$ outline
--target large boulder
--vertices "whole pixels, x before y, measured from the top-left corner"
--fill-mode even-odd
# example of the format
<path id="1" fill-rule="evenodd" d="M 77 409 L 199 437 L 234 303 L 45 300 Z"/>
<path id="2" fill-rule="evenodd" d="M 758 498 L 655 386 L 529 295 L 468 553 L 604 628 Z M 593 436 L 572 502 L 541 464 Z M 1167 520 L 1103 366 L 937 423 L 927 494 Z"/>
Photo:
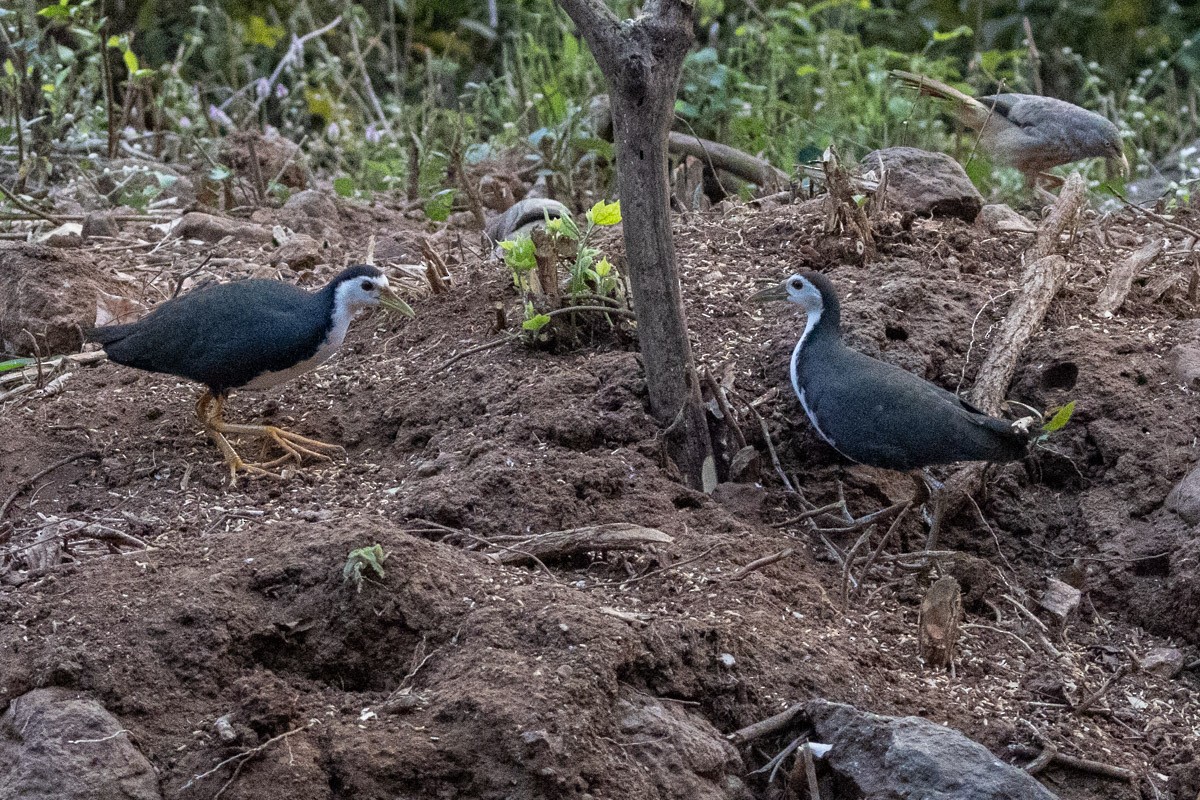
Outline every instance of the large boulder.
<path id="1" fill-rule="evenodd" d="M 874 151 L 861 160 L 859 171 L 865 178 L 870 172 L 878 180 L 886 173 L 885 199 L 888 207 L 922 216 L 957 217 L 973 223 L 983 207 L 983 197 L 972 183 L 961 165 L 948 155 L 909 147 L 893 147 Z"/>
<path id="2" fill-rule="evenodd" d="M 43 357 L 78 351 L 82 343 L 81 332 L 95 324 L 98 294 L 108 285 L 92 264 L 78 254 L 61 249 L 23 243 L 0 243 L 0 350 L 21 355 L 34 355 L 37 350 Z M 31 336 L 38 342 L 35 350 Z"/>
<path id="3" fill-rule="evenodd" d="M 863 800 L 1051 800 L 1056 797 L 1026 772 L 1003 762 L 982 746 L 955 730 L 918 717 L 890 717 L 863 712 L 851 706 L 817 699 L 808 703 L 806 710 L 815 728 L 814 740 L 831 745 L 826 758 L 833 770 L 853 784 Z"/>
<path id="4" fill-rule="evenodd" d="M 155 768 L 137 748 L 120 722 L 95 701 L 64 688 L 36 689 L 13 700 L 0 720 L 0 797 L 27 800 L 162 800 Z"/>

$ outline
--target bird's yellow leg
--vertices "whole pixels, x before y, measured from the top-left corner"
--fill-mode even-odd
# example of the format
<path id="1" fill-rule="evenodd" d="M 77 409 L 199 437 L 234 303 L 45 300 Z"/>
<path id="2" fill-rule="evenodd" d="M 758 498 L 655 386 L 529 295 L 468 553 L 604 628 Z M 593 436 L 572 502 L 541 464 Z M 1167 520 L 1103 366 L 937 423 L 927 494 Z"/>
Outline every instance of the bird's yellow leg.
<path id="1" fill-rule="evenodd" d="M 274 465 L 287 458 L 291 458 L 299 463 L 307 456 L 321 460 L 331 460 L 329 453 L 345 450 L 342 446 L 313 439 L 270 425 L 222 424 L 221 432 L 233 434 L 263 437 L 272 441 L 287 454 L 281 458 L 268 463 Z"/>
<path id="2" fill-rule="evenodd" d="M 196 406 L 196 414 L 204 426 L 209 436 L 217 446 L 230 470 L 230 485 L 236 484 L 239 471 L 281 479 L 281 475 L 263 468 L 270 465 L 258 465 L 245 462 L 237 453 L 224 435 L 228 428 L 221 418 L 223 401 L 206 391 L 198 400 Z"/>

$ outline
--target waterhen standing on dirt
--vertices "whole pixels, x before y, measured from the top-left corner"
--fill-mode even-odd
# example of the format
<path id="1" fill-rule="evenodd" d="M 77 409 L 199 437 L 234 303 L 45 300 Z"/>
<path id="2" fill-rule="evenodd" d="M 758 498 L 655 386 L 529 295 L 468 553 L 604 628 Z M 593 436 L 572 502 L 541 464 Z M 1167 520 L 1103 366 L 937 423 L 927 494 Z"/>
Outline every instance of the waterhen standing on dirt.
<path id="1" fill-rule="evenodd" d="M 413 310 L 391 291 L 387 277 L 373 265 L 348 267 L 315 293 L 279 281 L 254 279 L 204 287 L 163 303 L 138 322 L 97 327 L 87 333 L 88 340 L 101 343 L 111 360 L 131 367 L 188 378 L 208 387 L 196 403 L 196 414 L 223 455 L 234 483 L 239 471 L 279 477 L 269 470 L 290 458 L 300 463 L 305 456 L 328 460 L 327 453 L 343 448 L 268 425 L 240 425 L 223 422 L 222 405 L 230 390 L 242 387 L 260 389 L 275 386 L 314 368 L 330 358 L 341 347 L 355 311 L 378 304 L 413 317 Z M 226 439 L 226 433 L 256 436 L 281 448 L 285 454 L 267 463 L 251 464 L 242 460 Z"/>
<path id="2" fill-rule="evenodd" d="M 790 380 L 804 410 L 819 436 L 844 456 L 861 464 L 901 471 L 961 461 L 1010 462 L 1025 456 L 1032 438 L 1015 425 L 987 415 L 951 393 L 911 373 L 848 348 L 840 337 L 840 303 L 832 283 L 820 273 L 807 272 L 790 276 L 780 284 L 755 293 L 750 299 L 756 302 L 786 300 L 797 304 L 808 314 L 805 326 L 790 359 Z"/>

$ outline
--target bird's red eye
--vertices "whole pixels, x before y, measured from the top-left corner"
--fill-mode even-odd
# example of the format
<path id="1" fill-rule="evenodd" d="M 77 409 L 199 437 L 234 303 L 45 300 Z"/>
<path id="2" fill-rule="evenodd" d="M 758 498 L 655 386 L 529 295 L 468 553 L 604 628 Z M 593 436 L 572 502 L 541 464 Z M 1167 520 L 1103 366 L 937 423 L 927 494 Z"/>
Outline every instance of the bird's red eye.
<path id="1" fill-rule="evenodd" d="M 364 291 L 371 292 L 374 288 L 374 284 L 370 281 L 363 281 L 361 287 Z"/>

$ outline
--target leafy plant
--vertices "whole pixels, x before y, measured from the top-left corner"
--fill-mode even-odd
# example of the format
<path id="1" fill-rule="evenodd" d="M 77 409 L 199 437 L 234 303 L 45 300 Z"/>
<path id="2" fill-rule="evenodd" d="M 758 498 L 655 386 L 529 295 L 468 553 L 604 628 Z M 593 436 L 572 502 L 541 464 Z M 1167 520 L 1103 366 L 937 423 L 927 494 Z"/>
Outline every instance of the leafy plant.
<path id="1" fill-rule="evenodd" d="M 611 203 L 600 200 L 586 212 L 584 225 L 581 229 L 569 213 L 554 219 L 546 219 L 545 226 L 551 237 L 551 244 L 556 262 L 565 262 L 569 276 L 566 289 L 568 304 L 584 301 L 597 296 L 609 297 L 618 289 L 619 277 L 615 268 L 589 241 L 598 228 L 618 224 L 621 220 L 619 200 Z M 517 239 L 499 242 L 506 264 L 512 273 L 514 285 L 524 296 L 522 329 L 534 335 L 551 322 L 551 315 L 540 312 L 530 298 L 532 288 L 529 276 L 538 267 L 536 245 L 530 237 L 524 236 Z M 559 247 L 560 243 L 569 243 L 567 248 Z"/>
<path id="2" fill-rule="evenodd" d="M 380 579 L 386 575 L 382 565 L 389 556 L 384 551 L 381 545 L 377 543 L 370 547 L 359 548 L 351 551 L 343 569 L 343 581 L 354 585 L 357 593 L 361 593 L 363 581 L 368 579 L 363 574 L 368 566 Z"/>
<path id="3" fill-rule="evenodd" d="M 1048 421 L 1042 425 L 1040 434 L 1037 438 L 1038 443 L 1044 442 L 1054 433 L 1064 428 L 1069 422 L 1074 412 L 1076 405 L 1076 401 L 1071 401 L 1059 408 L 1058 408 Z"/>

